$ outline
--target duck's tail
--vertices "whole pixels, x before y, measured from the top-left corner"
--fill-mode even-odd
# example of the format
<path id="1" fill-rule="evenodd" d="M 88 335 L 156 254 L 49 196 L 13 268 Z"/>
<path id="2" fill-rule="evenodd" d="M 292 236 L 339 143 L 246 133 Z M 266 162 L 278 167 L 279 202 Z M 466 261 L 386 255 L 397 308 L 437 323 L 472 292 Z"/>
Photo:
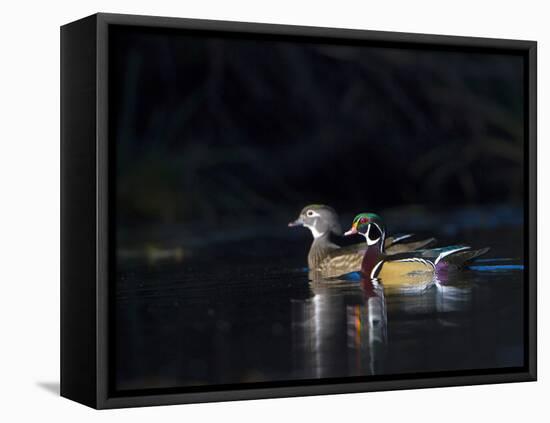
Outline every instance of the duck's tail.
<path id="1" fill-rule="evenodd" d="M 470 262 L 476 258 L 481 256 L 487 253 L 490 249 L 488 246 L 483 248 L 474 250 L 470 249 L 461 250 L 450 254 L 443 259 L 447 264 L 458 267 L 462 267 Z"/>

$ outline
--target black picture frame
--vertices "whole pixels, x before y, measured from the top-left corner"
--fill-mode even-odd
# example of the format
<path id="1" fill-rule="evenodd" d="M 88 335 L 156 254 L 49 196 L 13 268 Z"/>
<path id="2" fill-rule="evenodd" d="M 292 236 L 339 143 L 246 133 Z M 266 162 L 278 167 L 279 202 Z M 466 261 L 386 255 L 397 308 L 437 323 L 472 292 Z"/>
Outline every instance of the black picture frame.
<path id="1" fill-rule="evenodd" d="M 202 402 L 437 387 L 512 382 L 533 381 L 537 378 L 536 273 L 536 71 L 537 44 L 533 41 L 525 41 L 356 30 L 141 16 L 98 13 L 61 27 L 61 396 L 98 409 Z M 109 27 L 117 25 L 208 31 L 219 33 L 243 33 L 266 37 L 335 39 L 358 43 L 366 42 L 401 47 L 442 48 L 479 51 L 511 51 L 523 55 L 527 71 L 524 76 L 525 99 L 526 197 L 525 209 L 526 257 L 525 277 L 526 283 L 525 308 L 527 312 L 525 348 L 526 366 L 519 368 L 483 371 L 431 373 L 394 377 L 370 377 L 367 382 L 353 378 L 204 387 L 193 389 L 156 392 L 137 392 L 130 395 L 114 395 L 109 385 L 109 274 L 110 210 L 109 121 L 108 99 L 109 89 L 108 73 L 109 61 L 108 49 Z"/>

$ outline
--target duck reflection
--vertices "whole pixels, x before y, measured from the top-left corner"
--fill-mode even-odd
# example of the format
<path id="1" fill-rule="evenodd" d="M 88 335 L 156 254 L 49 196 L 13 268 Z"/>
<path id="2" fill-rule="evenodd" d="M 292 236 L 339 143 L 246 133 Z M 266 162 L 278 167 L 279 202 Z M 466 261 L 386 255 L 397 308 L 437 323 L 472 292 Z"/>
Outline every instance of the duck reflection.
<path id="1" fill-rule="evenodd" d="M 292 312 L 293 355 L 295 369 L 306 377 L 337 377 L 344 374 L 355 375 L 376 374 L 380 366 L 379 362 L 384 355 L 378 351 L 385 346 L 387 321 L 383 287 L 370 279 L 362 278 L 356 281 L 342 280 L 330 280 L 316 279 L 309 284 L 313 297 L 305 301 L 293 303 Z"/>
<path id="2" fill-rule="evenodd" d="M 472 312 L 472 284 L 467 280 L 471 276 L 467 273 L 462 273 L 448 276 L 436 278 L 434 285 L 435 295 L 435 309 L 438 315 L 438 320 L 440 324 L 448 327 L 458 327 L 465 324 L 474 325 Z"/>
<path id="3" fill-rule="evenodd" d="M 382 371 L 384 355 L 384 351 L 387 340 L 387 320 L 386 305 L 383 286 L 379 284 L 376 280 L 361 279 L 361 285 L 365 302 L 363 307 L 356 306 L 352 307 L 347 307 L 348 345 L 355 356 L 355 361 L 360 368 L 357 369 L 359 373 L 363 373 L 363 363 L 362 358 L 368 359 L 369 368 L 368 369 L 370 374 L 376 374 Z"/>
<path id="4" fill-rule="evenodd" d="M 388 325 L 388 316 L 399 319 L 406 314 L 411 322 L 410 331 L 415 332 L 414 315 L 422 322 L 425 316 L 434 316 L 439 325 L 446 327 L 464 324 L 465 313 L 471 305 L 472 288 L 467 281 L 468 274 L 400 278 L 385 282 L 381 280 L 366 278 L 359 273 L 348 279 L 322 279 L 310 273 L 311 298 L 292 303 L 292 340 L 293 366 L 296 373 L 307 378 L 339 377 L 344 374 L 352 376 L 386 374 L 393 366 L 391 362 L 392 350 L 402 341 L 400 333 L 393 333 Z"/>

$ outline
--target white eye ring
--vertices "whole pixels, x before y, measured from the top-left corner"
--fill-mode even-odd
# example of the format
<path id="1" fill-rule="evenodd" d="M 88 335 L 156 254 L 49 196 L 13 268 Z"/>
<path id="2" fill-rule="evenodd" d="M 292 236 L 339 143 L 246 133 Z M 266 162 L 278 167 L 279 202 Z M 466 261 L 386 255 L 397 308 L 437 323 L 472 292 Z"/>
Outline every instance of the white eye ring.
<path id="1" fill-rule="evenodd" d="M 308 210 L 306 213 L 306 214 L 308 217 L 312 217 L 316 215 L 316 213 L 312 210 Z"/>

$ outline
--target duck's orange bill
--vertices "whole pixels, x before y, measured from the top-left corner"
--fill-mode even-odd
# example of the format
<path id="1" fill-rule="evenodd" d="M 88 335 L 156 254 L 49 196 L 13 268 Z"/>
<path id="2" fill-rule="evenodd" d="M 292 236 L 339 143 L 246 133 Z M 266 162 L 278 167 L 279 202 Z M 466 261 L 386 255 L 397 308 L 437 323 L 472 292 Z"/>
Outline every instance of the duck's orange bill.
<path id="1" fill-rule="evenodd" d="M 357 228 L 357 223 L 354 223 L 351 228 L 351 229 L 344 233 L 344 236 L 347 236 L 352 235 L 358 233 Z"/>

